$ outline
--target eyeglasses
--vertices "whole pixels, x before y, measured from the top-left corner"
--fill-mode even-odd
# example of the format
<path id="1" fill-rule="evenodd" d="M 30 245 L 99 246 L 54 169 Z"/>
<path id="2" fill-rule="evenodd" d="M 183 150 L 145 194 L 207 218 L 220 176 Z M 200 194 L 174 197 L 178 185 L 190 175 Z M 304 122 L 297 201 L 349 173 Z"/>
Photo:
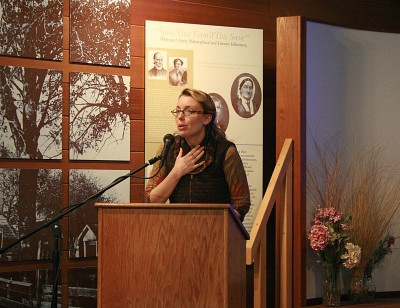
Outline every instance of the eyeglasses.
<path id="1" fill-rule="evenodd" d="M 172 114 L 176 117 L 178 117 L 180 113 L 184 113 L 182 114 L 186 117 L 190 116 L 194 114 L 208 114 L 202 111 L 189 109 L 179 110 L 181 109 L 175 109 L 171 111 L 171 115 Z"/>

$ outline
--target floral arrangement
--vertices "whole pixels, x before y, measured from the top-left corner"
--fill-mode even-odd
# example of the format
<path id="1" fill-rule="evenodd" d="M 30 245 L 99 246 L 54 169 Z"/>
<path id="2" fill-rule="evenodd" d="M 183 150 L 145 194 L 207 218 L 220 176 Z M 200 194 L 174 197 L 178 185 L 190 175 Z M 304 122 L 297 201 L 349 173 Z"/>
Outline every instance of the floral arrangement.
<path id="1" fill-rule="evenodd" d="M 337 210 L 333 207 L 323 208 L 319 207 L 316 210 L 308 236 L 311 248 L 317 252 L 319 256 L 318 262 L 322 265 L 323 273 L 323 304 L 326 306 L 340 306 L 340 302 L 341 290 L 338 284 L 339 268 L 342 263 L 349 268 L 356 266 L 360 260 L 361 254 L 361 248 L 349 242 L 350 218 L 349 216 L 344 217 L 343 213 Z"/>
<path id="2" fill-rule="evenodd" d="M 341 263 L 352 272 L 349 295 L 353 302 L 364 302 L 364 293 L 363 277 L 371 277 L 374 266 L 382 261 L 386 255 L 391 253 L 395 238 L 389 235 L 391 229 L 400 216 L 400 178 L 396 168 L 392 168 L 384 154 L 383 148 L 378 146 L 368 146 L 357 151 L 352 151 L 351 155 L 343 155 L 339 149 L 338 137 L 330 139 L 321 147 L 313 137 L 315 148 L 315 159 L 307 163 L 307 193 L 313 203 L 328 209 L 332 207 L 340 213 L 344 213 L 351 217 L 344 230 L 338 226 L 329 228 L 328 224 L 324 222 L 325 230 L 322 226 L 315 227 L 314 234 L 309 234 L 311 247 L 318 252 L 322 264 L 332 262 Z M 326 230 L 331 231 L 329 235 L 330 242 L 326 240 L 328 236 L 323 234 Z M 340 240 L 332 242 L 335 237 L 333 233 L 338 233 Z M 319 230 L 320 242 L 316 241 L 317 231 Z M 346 220 L 342 215 L 341 220 Z"/>
<path id="3" fill-rule="evenodd" d="M 349 242 L 349 230 L 350 216 L 344 217 L 343 213 L 331 207 L 327 208 L 317 208 L 313 219 L 311 228 L 308 235 L 311 248 L 317 252 L 319 256 L 319 261 L 322 266 L 338 266 L 344 262 L 348 266 L 355 266 L 359 261 L 361 253 L 361 248 Z"/>

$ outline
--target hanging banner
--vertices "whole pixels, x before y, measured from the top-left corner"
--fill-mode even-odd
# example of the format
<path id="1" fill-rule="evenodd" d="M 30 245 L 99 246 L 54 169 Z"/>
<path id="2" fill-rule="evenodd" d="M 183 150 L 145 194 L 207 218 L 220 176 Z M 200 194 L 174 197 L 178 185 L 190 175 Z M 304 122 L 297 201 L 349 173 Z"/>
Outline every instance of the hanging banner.
<path id="1" fill-rule="evenodd" d="M 186 87 L 198 89 L 208 93 L 214 100 L 217 110 L 217 120 L 220 126 L 225 132 L 229 140 L 235 143 L 240 154 L 247 174 L 251 195 L 251 209 L 245 218 L 244 225 L 249 233 L 262 199 L 263 141 L 263 34 L 262 29 L 252 29 L 151 21 L 146 21 L 145 80 L 145 158 L 149 159 L 154 156 L 165 134 L 176 132 L 175 120 L 170 111 L 175 108 L 180 93 Z M 249 103 L 245 104 L 244 100 L 247 96 Z"/>

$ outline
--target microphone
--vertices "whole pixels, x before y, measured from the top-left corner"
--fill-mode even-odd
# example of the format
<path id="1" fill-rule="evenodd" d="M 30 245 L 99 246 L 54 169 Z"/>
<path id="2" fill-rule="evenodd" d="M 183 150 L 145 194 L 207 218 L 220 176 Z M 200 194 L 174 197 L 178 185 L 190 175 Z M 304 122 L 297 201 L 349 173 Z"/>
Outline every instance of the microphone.
<path id="1" fill-rule="evenodd" d="M 171 134 L 166 134 L 163 139 L 164 143 L 164 147 L 160 157 L 161 157 L 161 160 L 164 161 L 170 148 L 174 141 L 175 137 Z"/>

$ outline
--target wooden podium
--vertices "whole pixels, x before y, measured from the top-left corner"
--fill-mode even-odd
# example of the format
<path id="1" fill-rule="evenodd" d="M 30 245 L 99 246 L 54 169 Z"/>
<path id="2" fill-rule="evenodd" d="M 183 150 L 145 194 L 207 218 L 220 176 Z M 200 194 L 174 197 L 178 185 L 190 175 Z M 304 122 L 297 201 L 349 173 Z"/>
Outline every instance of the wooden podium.
<path id="1" fill-rule="evenodd" d="M 246 271 L 245 250 L 246 240 L 250 237 L 228 204 L 123 204 L 97 203 L 99 228 L 98 235 L 98 307 L 246 307 Z"/>

